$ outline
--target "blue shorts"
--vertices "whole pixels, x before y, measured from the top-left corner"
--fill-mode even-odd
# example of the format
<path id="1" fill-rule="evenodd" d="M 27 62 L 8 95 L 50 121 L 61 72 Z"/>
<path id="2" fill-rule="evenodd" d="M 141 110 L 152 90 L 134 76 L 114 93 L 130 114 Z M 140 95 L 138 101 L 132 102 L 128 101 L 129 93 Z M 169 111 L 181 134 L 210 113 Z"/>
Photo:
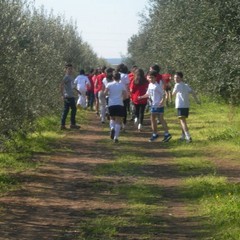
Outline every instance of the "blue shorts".
<path id="1" fill-rule="evenodd" d="M 189 108 L 177 108 L 177 114 L 178 118 L 188 118 L 189 114 Z"/>
<path id="2" fill-rule="evenodd" d="M 164 107 L 151 107 L 151 113 L 161 114 L 164 113 Z"/>

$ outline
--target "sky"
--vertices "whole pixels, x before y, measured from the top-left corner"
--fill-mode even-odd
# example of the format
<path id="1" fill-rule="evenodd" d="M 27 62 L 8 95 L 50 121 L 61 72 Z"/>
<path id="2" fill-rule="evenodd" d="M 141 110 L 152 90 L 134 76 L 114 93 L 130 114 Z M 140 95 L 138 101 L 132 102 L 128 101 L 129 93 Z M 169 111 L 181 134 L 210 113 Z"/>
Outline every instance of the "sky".
<path id="1" fill-rule="evenodd" d="M 140 25 L 139 22 L 142 18 L 138 14 L 145 13 L 148 6 L 148 0 L 69 0 L 65 1 L 59 0 L 35 0 L 34 6 L 38 8 L 42 6 L 48 11 L 53 11 L 54 15 L 64 15 L 66 20 L 73 20 L 77 25 L 79 33 L 85 42 L 87 42 L 92 48 L 95 53 L 97 53 L 98 57 L 107 58 L 119 58 L 123 55 L 127 55 L 127 41 L 133 35 L 138 33 Z"/>

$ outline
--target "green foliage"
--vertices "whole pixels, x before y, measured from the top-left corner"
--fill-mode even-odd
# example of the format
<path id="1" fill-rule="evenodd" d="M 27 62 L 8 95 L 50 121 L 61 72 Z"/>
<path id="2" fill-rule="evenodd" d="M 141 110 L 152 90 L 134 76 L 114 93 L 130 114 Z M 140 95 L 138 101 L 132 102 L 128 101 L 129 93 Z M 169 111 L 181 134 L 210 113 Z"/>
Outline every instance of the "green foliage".
<path id="1" fill-rule="evenodd" d="M 208 176 L 193 177 L 185 180 L 186 189 L 185 192 L 186 196 L 187 196 L 191 198 L 199 198 L 207 195 L 218 194 L 223 194 L 228 192 L 229 187 L 224 177 L 218 177 L 212 175 Z"/>
<path id="2" fill-rule="evenodd" d="M 211 239 L 227 240 L 230 239 L 239 239 L 239 232 L 240 226 L 239 222 L 240 216 L 240 185 L 233 183 L 228 183 L 226 178 L 222 177 L 212 176 L 204 176 L 188 179 L 185 182 L 186 189 L 185 192 L 185 196 L 189 198 L 195 198 L 200 199 L 200 206 L 199 210 L 203 216 L 207 217 L 208 223 L 211 227 L 213 236 Z"/>
<path id="3" fill-rule="evenodd" d="M 240 220 L 240 191 L 239 186 L 234 185 L 229 187 L 228 191 L 224 194 L 217 194 L 209 198 L 201 200 L 201 205 L 204 210 L 204 214 L 210 218 L 211 222 L 215 236 L 213 239 L 225 240 L 234 239 L 239 239 L 240 235 L 239 228 L 240 230 L 239 218 Z"/>
<path id="4" fill-rule="evenodd" d="M 0 193 L 5 191 L 9 191 L 10 189 L 14 189 L 14 188 L 17 184 L 16 178 L 15 180 L 13 177 L 12 177 L 8 175 L 2 174 L 0 172 Z"/>
<path id="5" fill-rule="evenodd" d="M 78 33 L 77 28 L 72 22 L 66 22 L 63 16 L 54 16 L 43 8 L 37 9 L 29 2 L 22 0 L 8 0 L 6 1 L 0 1 L 0 51 L 1 49 L 0 62 L 1 67 L 0 76 L 0 99 L 1 103 L 0 110 L 0 134 L 9 137 L 12 135 L 12 131 L 19 131 L 26 132 L 33 129 L 33 122 L 39 117 L 51 114 L 56 113 L 62 105 L 61 100 L 59 86 L 64 74 L 64 63 L 71 62 L 77 71 L 81 68 L 88 69 L 98 64 L 98 59 L 96 55 L 88 44 L 82 40 Z"/>
<path id="6" fill-rule="evenodd" d="M 240 130 L 239 120 L 240 108 L 232 105 L 214 102 L 209 98 L 203 97 L 201 108 L 192 104 L 191 109 L 191 113 L 188 121 L 193 140 L 192 144 L 177 143 L 173 141 L 169 142 L 172 146 L 171 151 L 175 157 L 175 162 L 178 166 L 181 172 L 181 176 L 186 176 L 183 181 L 184 185 L 181 188 L 181 192 L 182 198 L 195 204 L 193 206 L 197 215 L 203 216 L 205 226 L 210 230 L 209 237 L 203 239 L 214 239 L 218 240 L 239 239 L 240 226 L 238 221 L 240 212 L 239 204 L 240 194 L 240 187 L 237 181 L 239 161 L 239 154 L 240 146 L 239 142 L 240 138 L 239 134 Z M 175 124 L 168 124 L 173 131 L 172 134 L 176 133 Z M 172 116 L 169 112 L 165 112 L 169 115 L 165 118 L 172 121 Z"/>
<path id="7" fill-rule="evenodd" d="M 79 239 L 83 240 L 98 239 L 107 239 L 112 240 L 110 239 L 115 239 L 114 237 L 117 233 L 117 228 L 118 228 L 127 224 L 123 218 L 117 217 L 103 216 L 97 217 L 96 215 L 96 217 L 84 223 L 82 223 L 79 229 L 80 234 L 79 235 Z"/>
<path id="8" fill-rule="evenodd" d="M 56 132 L 56 127 L 59 120 L 58 117 L 50 116 L 52 117 L 47 117 L 39 118 L 36 122 L 34 127 L 37 131 L 30 133 L 25 132 L 21 130 L 17 131 L 10 131 L 7 137 L 1 139 L 0 164 L 0 192 L 8 191 L 16 188 L 19 184 L 19 180 L 16 176 L 16 173 L 18 173 L 34 167 L 38 166 L 38 162 L 33 158 L 33 154 L 54 151 L 52 143 L 57 142 L 55 141 L 63 136 Z"/>
<path id="9" fill-rule="evenodd" d="M 120 154 L 122 155 L 118 157 L 111 163 L 103 164 L 97 168 L 96 167 L 95 174 L 102 175 L 106 174 L 111 175 L 117 175 L 115 174 L 124 175 L 135 175 L 142 171 L 140 169 L 144 162 L 144 159 L 135 154 L 132 155 L 127 153 L 128 154 Z"/>
<path id="10" fill-rule="evenodd" d="M 140 32 L 129 40 L 128 46 L 129 58 L 134 63 L 146 69 L 154 63 L 159 63 L 165 72 L 170 68 L 183 71 L 188 81 L 198 89 L 206 93 L 215 98 L 221 97 L 227 102 L 235 104 L 239 103 L 240 95 L 240 66 L 239 62 L 240 52 L 239 44 L 240 36 L 240 2 L 236 0 L 224 1 L 213 1 L 203 0 L 199 1 L 191 0 L 187 1 L 183 0 L 175 0 L 171 1 L 163 0 L 149 0 L 151 6 L 147 16 L 143 16 Z"/>

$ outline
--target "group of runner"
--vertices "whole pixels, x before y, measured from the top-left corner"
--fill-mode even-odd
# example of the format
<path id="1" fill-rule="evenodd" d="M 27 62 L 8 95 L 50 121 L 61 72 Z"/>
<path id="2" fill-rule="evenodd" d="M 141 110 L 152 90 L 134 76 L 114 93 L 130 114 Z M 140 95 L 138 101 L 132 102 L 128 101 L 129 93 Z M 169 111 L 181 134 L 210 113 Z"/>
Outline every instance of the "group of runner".
<path id="1" fill-rule="evenodd" d="M 75 86 L 79 97 L 77 102 L 77 106 L 84 109 L 89 108 L 96 111 L 97 116 L 99 116 L 101 122 L 105 123 L 107 118 L 109 120 L 110 132 L 110 137 L 116 144 L 119 140 L 120 130 L 124 131 L 127 123 L 127 114 L 131 113 L 131 120 L 134 121 L 138 131 L 142 131 L 144 115 L 147 106 L 149 106 L 151 115 L 150 114 L 152 134 L 149 140 L 151 142 L 156 140 L 159 136 L 157 129 L 157 122 L 161 124 L 164 130 L 164 135 L 163 142 L 168 142 L 172 137 L 169 132 L 167 124 L 164 118 L 164 105 L 172 103 L 172 94 L 176 96 L 175 103 L 180 121 L 182 131 L 181 140 L 192 141 L 186 122 L 189 112 L 189 93 L 193 93 L 195 100 L 199 102 L 195 94 L 189 86 L 183 82 L 183 73 L 177 72 L 173 75 L 168 73 L 164 74 L 160 74 L 160 67 L 156 64 L 150 67 L 147 74 L 144 73 L 143 69 L 133 66 L 130 72 L 125 64 L 119 64 L 116 69 L 103 67 L 100 69 L 93 70 L 90 74 L 86 76 L 84 70 L 80 70 L 80 74 L 74 79 L 71 77 L 72 71 L 72 67 L 69 63 L 66 67 L 66 74 L 61 85 L 61 91 L 64 101 L 64 108 L 62 116 L 61 129 L 66 129 L 65 122 L 70 107 L 71 109 L 71 123 L 70 128 L 79 128 L 75 122 L 76 109 L 71 104 L 73 96 L 73 86 Z M 171 91 L 171 82 L 174 78 L 175 83 L 173 91 Z"/>

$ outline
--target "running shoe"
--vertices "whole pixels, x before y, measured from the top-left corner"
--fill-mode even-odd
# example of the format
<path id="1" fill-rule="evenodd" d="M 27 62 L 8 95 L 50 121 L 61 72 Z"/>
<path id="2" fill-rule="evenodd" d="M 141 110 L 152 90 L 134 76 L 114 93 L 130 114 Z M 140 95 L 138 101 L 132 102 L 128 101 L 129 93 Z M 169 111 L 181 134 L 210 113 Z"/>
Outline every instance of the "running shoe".
<path id="1" fill-rule="evenodd" d="M 163 140 L 161 141 L 163 142 L 167 142 L 172 138 L 171 134 L 167 134 L 169 135 L 165 135 Z"/>
<path id="2" fill-rule="evenodd" d="M 138 123 L 138 119 L 139 118 L 135 117 L 134 122 L 134 124 L 137 124 Z"/>
<path id="3" fill-rule="evenodd" d="M 66 130 L 67 129 L 65 125 L 61 125 L 60 129 L 62 130 Z"/>
<path id="4" fill-rule="evenodd" d="M 149 142 L 152 142 L 156 140 L 159 136 L 157 133 L 156 135 L 152 135 L 152 136 L 149 140 Z"/>
<path id="5" fill-rule="evenodd" d="M 70 125 L 70 128 L 73 129 L 80 129 L 80 126 L 76 125 Z"/>

